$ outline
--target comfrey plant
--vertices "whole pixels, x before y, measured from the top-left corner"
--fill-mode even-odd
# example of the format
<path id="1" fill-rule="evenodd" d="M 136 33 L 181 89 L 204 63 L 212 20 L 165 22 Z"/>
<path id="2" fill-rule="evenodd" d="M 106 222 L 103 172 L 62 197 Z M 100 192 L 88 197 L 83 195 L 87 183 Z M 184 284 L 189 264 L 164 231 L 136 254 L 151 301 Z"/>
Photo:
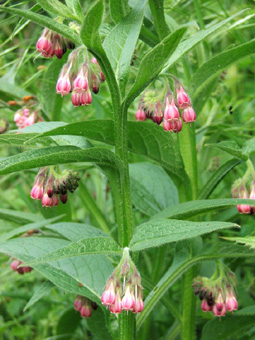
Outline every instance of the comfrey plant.
<path id="1" fill-rule="evenodd" d="M 254 139 L 249 139 L 253 131 L 252 125 L 245 127 L 245 120 L 250 114 L 251 97 L 254 91 L 254 80 L 249 79 L 253 70 L 249 64 L 255 47 L 254 34 L 248 35 L 244 21 L 252 17 L 253 13 L 236 12 L 246 1 L 219 2 L 187 1 L 140 0 L 136 1 L 103 0 L 81 1 L 38 0 L 38 4 L 29 10 L 29 2 L 8 2 L 0 8 L 5 23 L 11 17 L 17 24 L 10 39 L 8 30 L 6 44 L 14 44 L 24 28 L 24 39 L 1 54 L 8 72 L 0 79 L 2 124 L 0 142 L 6 146 L 1 149 L 0 170 L 2 190 L 0 194 L 0 219 L 8 219 L 0 245 L 0 252 L 12 259 L 11 267 L 1 260 L 0 269 L 8 270 L 18 283 L 13 289 L 35 285 L 36 290 L 26 307 L 41 311 L 35 303 L 47 303 L 51 309 L 49 328 L 44 335 L 49 338 L 77 338 L 113 340 L 158 339 L 205 340 L 229 338 L 242 339 L 255 338 L 254 323 L 252 293 L 254 246 L 253 216 L 255 204 Z M 25 45 L 27 50 L 21 58 L 10 61 L 16 51 L 22 51 Z M 8 307 L 1 315 L 11 325 Z M 42 35 L 31 25 L 31 21 L 43 27 Z M 45 313 L 42 325 L 33 325 L 33 329 L 45 329 Z M 246 79 L 239 84 L 230 85 L 232 79 Z M 239 177 L 232 187 L 232 198 L 228 198 L 231 184 Z M 22 320 L 15 314 L 15 327 Z M 228 73 L 228 66 L 235 63 L 235 67 Z M 220 214 L 218 209 L 233 208 Z M 25 18 L 25 26 L 16 16 Z M 215 273 L 208 279 L 208 273 L 215 269 Z M 72 334 L 65 332 L 72 324 Z M 12 283 L 8 276 L 8 293 Z M 7 289 L 0 287 L 1 297 Z M 201 300 L 201 307 L 193 291 Z M 18 237 L 25 232 L 29 237 Z M 247 57 L 243 64 L 236 63 Z M 34 319 L 42 321 L 39 314 Z M 217 156 L 217 163 L 210 165 Z M 247 173 L 242 172 L 246 163 Z M 246 294 L 249 286 L 252 294 Z M 53 285 L 58 288 L 50 292 Z M 7 132 L 8 123 L 12 130 Z"/>

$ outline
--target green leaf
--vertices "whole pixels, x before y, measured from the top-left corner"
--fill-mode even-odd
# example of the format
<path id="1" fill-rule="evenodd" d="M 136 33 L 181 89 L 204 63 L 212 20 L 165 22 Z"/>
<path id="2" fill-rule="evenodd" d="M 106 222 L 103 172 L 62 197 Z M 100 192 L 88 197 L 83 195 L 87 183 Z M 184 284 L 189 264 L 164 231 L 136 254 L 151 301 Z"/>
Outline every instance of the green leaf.
<path id="1" fill-rule="evenodd" d="M 105 315 L 102 309 L 100 308 L 99 308 L 95 311 L 93 311 L 91 317 L 87 319 L 87 321 L 88 327 L 92 334 L 98 339 L 108 340 L 112 340 L 112 337 L 106 325 Z"/>
<path id="2" fill-rule="evenodd" d="M 214 173 L 208 180 L 199 193 L 198 198 L 201 199 L 205 199 L 209 197 L 213 191 L 221 181 L 236 165 L 240 164 L 240 160 L 234 159 L 230 159 L 230 160 L 226 162 L 215 171 Z"/>
<path id="3" fill-rule="evenodd" d="M 63 314 L 61 315 L 57 325 L 57 334 L 56 338 L 58 339 L 65 340 L 70 340 L 75 332 L 81 321 L 81 315 L 73 308 L 68 308 L 70 309 L 65 310 Z"/>
<path id="4" fill-rule="evenodd" d="M 141 61 L 134 85 L 133 86 L 127 96 L 125 100 L 128 107 L 131 103 L 143 90 L 161 71 L 166 61 L 169 57 L 175 51 L 187 29 L 185 27 L 176 30 L 164 39 L 157 45 L 148 52 L 145 55 Z"/>
<path id="5" fill-rule="evenodd" d="M 77 18 L 81 19 L 77 21 L 82 21 L 84 17 L 81 5 L 79 0 L 65 0 L 65 1 L 67 5 L 72 11 L 72 12 L 76 14 Z"/>
<path id="6" fill-rule="evenodd" d="M 35 304 L 37 302 L 44 296 L 49 293 L 49 292 L 54 286 L 50 281 L 46 281 L 40 285 L 36 287 L 32 296 L 26 305 L 23 310 L 24 312 L 29 308 Z"/>
<path id="7" fill-rule="evenodd" d="M 136 6 L 130 11 L 128 15 L 117 24 L 106 37 L 103 44 L 104 49 L 112 66 L 116 78 L 120 84 L 123 94 L 125 91 L 125 87 L 128 79 L 131 60 L 140 32 L 143 19 L 144 7 L 147 0 L 140 0 Z"/>
<path id="8" fill-rule="evenodd" d="M 168 243 L 175 242 L 188 239 L 218 230 L 235 227 L 240 227 L 236 224 L 227 222 L 196 222 L 173 220 L 156 219 L 142 224 L 135 229 L 134 235 L 129 246 L 130 246 L 131 251 L 139 251 L 141 250 L 159 246 Z"/>
<path id="9" fill-rule="evenodd" d="M 61 223 L 52 224 L 47 226 L 46 228 L 58 233 L 59 234 L 69 240 L 74 242 L 79 240 L 82 239 L 100 236 L 107 236 L 104 232 L 99 229 L 94 227 L 87 224 L 76 223 L 72 222 L 59 222 Z"/>
<path id="10" fill-rule="evenodd" d="M 248 204 L 253 205 L 255 201 L 248 199 L 235 199 L 229 198 L 227 199 L 221 199 L 201 200 L 187 201 L 189 202 L 182 203 L 173 207 L 167 208 L 154 216 L 153 215 L 153 219 L 165 218 L 178 219 L 187 219 L 194 216 L 211 211 L 215 210 L 222 209 L 240 204 Z"/>
<path id="11" fill-rule="evenodd" d="M 178 47 L 172 54 L 168 60 L 163 70 L 162 71 L 163 73 L 167 71 L 167 69 L 175 63 L 182 57 L 190 50 L 196 46 L 199 43 L 206 39 L 208 36 L 217 31 L 217 30 L 233 20 L 235 17 L 245 12 L 247 10 L 243 10 L 238 12 L 224 20 L 216 24 L 212 25 L 208 28 L 203 30 L 200 30 L 192 36 L 181 43 Z"/>
<path id="12" fill-rule="evenodd" d="M 30 150 L 10 157 L 0 162 L 0 174 L 5 174 L 17 171 L 51 165 L 64 164 L 78 162 L 95 162 L 106 167 L 120 169 L 122 169 L 122 164 L 118 157 L 110 151 L 106 149 L 102 148 L 93 148 L 81 150 L 76 147 L 58 146 L 59 147 L 44 148 L 36 150 Z"/>
<path id="13" fill-rule="evenodd" d="M 235 141 L 223 141 L 223 142 L 211 144 L 207 144 L 207 146 L 217 148 L 221 150 L 226 152 L 235 157 L 243 160 L 247 160 L 248 158 L 243 152 Z"/>
<path id="14" fill-rule="evenodd" d="M 255 151 L 255 138 L 252 138 L 246 142 L 243 146 L 242 151 L 245 155 L 249 157 L 250 156 L 254 155 Z"/>
<path id="15" fill-rule="evenodd" d="M 40 215 L 19 211 L 8 209 L 0 209 L 0 217 L 2 220 L 6 220 L 14 222 L 18 224 L 23 224 L 33 222 L 39 222 L 43 219 L 42 218 Z"/>
<path id="16" fill-rule="evenodd" d="M 166 133 L 162 127 L 145 122 L 128 122 L 128 145 L 129 151 L 143 155 L 157 162 L 168 172 L 176 178 L 182 179 L 185 175 L 183 164 L 176 141 L 170 133 Z M 40 137 L 46 136 L 65 135 L 65 134 L 82 136 L 109 144 L 114 146 L 114 133 L 113 122 L 110 120 L 93 120 L 91 121 L 74 123 L 66 125 L 44 133 Z M 2 137 L 0 136 L 0 142 Z"/>
<path id="17" fill-rule="evenodd" d="M 38 24 L 44 27 L 48 27 L 48 28 L 78 44 L 79 46 L 81 43 L 81 41 L 78 35 L 67 26 L 63 24 L 59 24 L 59 23 L 50 18 L 40 14 L 34 13 L 28 10 L 24 10 L 10 7 L 6 7 L 0 6 L 0 10 L 13 14 L 20 16 L 33 21 Z"/>
<path id="18" fill-rule="evenodd" d="M 52 262 L 49 264 L 43 264 L 32 267 L 57 286 L 67 291 L 86 296 L 91 299 L 99 303 L 100 301 L 100 296 L 102 293 L 107 279 L 113 271 L 113 267 L 107 257 L 100 255 L 90 255 L 86 256 L 79 256 Z M 27 238 L 19 238 L 10 240 L 0 245 L 0 252 L 4 253 L 17 258 L 25 262 L 31 261 L 53 251 L 66 246 L 71 243 L 65 240 L 50 238 L 29 237 Z"/>
<path id="19" fill-rule="evenodd" d="M 57 15 L 60 16 L 70 19 L 78 20 L 77 19 L 77 17 L 71 12 L 69 8 L 59 1 L 57 0 L 37 0 L 37 1 L 41 7 L 47 11 Z"/>
<path id="20" fill-rule="evenodd" d="M 187 249 L 183 246 L 177 244 L 179 250 L 175 256 L 174 260 L 168 271 L 164 275 L 149 294 L 145 301 L 145 306 L 143 312 L 138 316 L 137 321 L 137 330 L 139 330 L 142 325 L 160 299 L 176 281 L 179 278 L 190 268 L 195 265 L 203 261 L 208 261 L 213 259 L 226 258 L 240 258 L 251 257 L 255 256 L 255 252 L 252 251 L 240 246 L 221 243 L 220 245 L 206 253 L 190 258 Z"/>
<path id="21" fill-rule="evenodd" d="M 41 220 L 40 222 L 30 223 L 26 225 L 16 228 L 5 234 L 1 235 L 1 242 L 4 242 L 13 237 L 17 235 L 22 234 L 30 230 L 32 230 L 42 228 L 49 224 L 53 222 L 55 222 L 61 218 L 63 216 L 58 216 L 51 219 L 49 219 Z"/>
<path id="22" fill-rule="evenodd" d="M 63 101 L 62 97 L 56 93 L 56 85 L 61 69 L 64 64 L 66 60 L 65 54 L 61 60 L 55 60 L 50 64 L 48 68 L 44 74 L 42 85 L 42 89 L 43 107 L 47 115 L 53 119 L 51 120 L 59 120 Z"/>
<path id="23" fill-rule="evenodd" d="M 123 1 L 115 0 L 109 0 L 110 9 L 110 13 L 113 20 L 116 24 L 120 22 L 125 16 L 129 8 L 128 0 L 121 0 Z"/>
<path id="24" fill-rule="evenodd" d="M 255 53 L 255 39 L 251 40 L 251 41 L 230 49 L 219 54 L 209 60 L 200 67 L 193 76 L 191 80 L 189 85 L 189 89 L 193 92 L 193 97 L 196 98 L 196 97 L 201 98 L 201 93 L 205 86 L 207 86 L 209 82 L 218 77 L 222 71 L 226 69 L 230 65 L 234 63 L 242 58 Z"/>
<path id="25" fill-rule="evenodd" d="M 218 339 L 216 340 L 234 339 L 236 334 L 244 336 L 244 328 L 250 329 L 254 324 L 254 316 L 240 316 L 235 314 L 228 315 L 222 318 L 219 323 L 218 317 L 207 322 L 203 328 L 201 340 L 213 340 Z M 247 334 L 247 340 L 249 337 Z"/>
<path id="26" fill-rule="evenodd" d="M 255 249 L 255 237 L 253 236 L 249 236 L 245 237 L 224 237 L 224 239 L 231 241 L 232 241 L 243 244 L 246 246 L 251 247 L 249 248 Z"/>
<path id="27" fill-rule="evenodd" d="M 151 216 L 164 209 L 164 208 L 178 204 L 178 192 L 174 184 L 166 173 L 163 169 L 153 164 L 149 163 L 137 163 L 133 164 L 130 164 L 130 180 L 132 201 L 136 208 L 146 215 Z"/>
<path id="28" fill-rule="evenodd" d="M 32 266 L 37 265 L 42 263 L 46 263 L 72 257 L 84 255 L 103 254 L 111 254 L 116 255 L 121 253 L 121 250 L 117 243 L 111 238 L 107 236 L 98 236 L 94 237 L 88 237 L 69 244 L 62 248 L 60 248 L 43 256 L 36 259 L 31 262 L 26 263 L 27 265 Z"/>

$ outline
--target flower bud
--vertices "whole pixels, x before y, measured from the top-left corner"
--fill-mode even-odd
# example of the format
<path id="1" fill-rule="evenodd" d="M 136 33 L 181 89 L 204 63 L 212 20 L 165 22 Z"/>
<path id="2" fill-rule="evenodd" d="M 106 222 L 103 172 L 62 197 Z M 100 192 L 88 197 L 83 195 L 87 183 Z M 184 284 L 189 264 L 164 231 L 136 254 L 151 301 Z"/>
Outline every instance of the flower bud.
<path id="1" fill-rule="evenodd" d="M 124 297 L 122 299 L 122 309 L 127 311 L 131 311 L 133 309 L 135 302 L 133 292 L 131 292 L 131 285 L 128 283 L 126 286 Z"/>
<path id="2" fill-rule="evenodd" d="M 77 76 L 73 82 L 73 88 L 77 93 L 81 93 L 87 90 L 88 88 L 88 84 L 87 69 L 87 65 L 83 65 L 80 70 Z"/>
<path id="3" fill-rule="evenodd" d="M 191 123 L 195 121 L 196 120 L 196 116 L 195 112 L 191 106 L 184 109 L 184 110 L 182 114 L 182 118 L 185 124 L 186 123 Z"/>
<path id="4" fill-rule="evenodd" d="M 243 205 L 238 205 L 237 208 L 239 212 L 245 214 L 249 214 L 251 212 L 251 208 L 250 206 L 245 204 L 246 205 L 241 204 Z M 242 185 L 239 191 L 239 198 L 243 199 L 247 199 L 248 197 L 248 193 L 246 187 L 243 185 Z"/>
<path id="5" fill-rule="evenodd" d="M 86 301 L 85 303 L 82 307 L 80 311 L 81 316 L 87 318 L 89 318 L 90 317 L 92 313 L 92 309 L 90 305 L 90 303 L 89 305 Z"/>
<path id="6" fill-rule="evenodd" d="M 234 294 L 232 290 L 228 291 L 227 290 L 226 297 L 226 307 L 227 311 L 233 311 L 237 310 L 238 306 L 238 303 Z"/>
<path id="7" fill-rule="evenodd" d="M 83 298 L 80 296 L 78 294 L 74 302 L 74 308 L 78 311 L 80 311 L 83 305 Z"/>
<path id="8" fill-rule="evenodd" d="M 153 122 L 159 125 L 160 125 L 163 119 L 163 114 L 162 107 L 160 101 L 158 101 L 155 107 L 154 112 L 152 116 L 152 118 Z"/>
<path id="9" fill-rule="evenodd" d="M 209 306 L 207 300 L 205 299 L 203 299 L 201 305 L 201 309 L 205 312 L 212 311 L 212 306 Z"/>
<path id="10" fill-rule="evenodd" d="M 137 121 L 145 121 L 146 119 L 146 112 L 145 114 L 144 110 L 138 108 L 138 109 L 135 115 Z"/>
<path id="11" fill-rule="evenodd" d="M 56 89 L 57 93 L 62 95 L 60 96 L 63 96 L 69 94 L 71 91 L 71 84 L 68 73 L 64 76 L 60 76 L 57 82 Z"/>
<path id="12" fill-rule="evenodd" d="M 177 97 L 178 107 L 181 109 L 186 109 L 187 107 L 191 105 L 190 100 L 187 94 L 184 90 L 182 86 L 180 86 L 179 89 L 177 87 Z"/>
<path id="13" fill-rule="evenodd" d="M 221 310 L 218 310 L 215 304 L 212 309 L 214 315 L 217 316 L 222 317 L 220 316 L 225 316 L 226 312 L 226 308 L 225 304 L 224 304 Z"/>

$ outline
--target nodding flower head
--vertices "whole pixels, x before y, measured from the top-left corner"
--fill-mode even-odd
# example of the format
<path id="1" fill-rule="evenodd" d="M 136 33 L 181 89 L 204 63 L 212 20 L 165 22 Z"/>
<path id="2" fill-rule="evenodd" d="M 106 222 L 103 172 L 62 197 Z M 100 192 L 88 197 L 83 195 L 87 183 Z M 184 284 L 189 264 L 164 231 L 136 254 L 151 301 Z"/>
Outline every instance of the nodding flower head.
<path id="1" fill-rule="evenodd" d="M 182 118 L 185 124 L 186 123 L 192 123 L 196 120 L 196 116 L 195 112 L 191 106 L 190 106 L 186 108 L 185 108 L 182 113 Z"/>
<path id="2" fill-rule="evenodd" d="M 141 280 L 140 276 L 134 264 L 129 255 L 128 248 L 124 248 L 123 255 L 118 266 L 115 269 L 113 273 L 106 283 L 105 291 L 103 293 L 101 299 L 102 304 L 108 306 L 111 313 L 118 314 L 122 312 L 122 310 L 129 311 L 136 313 L 140 313 L 144 308 L 142 291 Z"/>
<path id="3" fill-rule="evenodd" d="M 180 116 L 179 111 L 176 105 L 175 104 L 174 97 L 171 95 L 169 95 L 166 97 L 165 104 L 164 119 L 168 121 L 175 121 L 179 120 Z"/>
<path id="4" fill-rule="evenodd" d="M 201 277 L 195 278 L 192 286 L 195 294 L 199 296 L 202 301 L 201 308 L 204 312 L 208 312 L 212 311 L 214 315 L 220 317 L 225 315 L 227 311 L 233 311 L 237 309 L 238 305 L 234 292 L 235 281 L 235 277 L 233 273 L 227 268 L 222 265 L 223 264 L 218 264 L 218 267 L 215 272 L 211 278 Z"/>

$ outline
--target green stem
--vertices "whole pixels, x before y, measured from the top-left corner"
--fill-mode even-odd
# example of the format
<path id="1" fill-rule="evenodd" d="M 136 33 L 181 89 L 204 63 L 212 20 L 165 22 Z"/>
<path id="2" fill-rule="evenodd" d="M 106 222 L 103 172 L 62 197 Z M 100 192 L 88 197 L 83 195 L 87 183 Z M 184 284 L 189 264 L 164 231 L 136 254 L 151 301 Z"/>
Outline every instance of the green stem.
<path id="1" fill-rule="evenodd" d="M 198 187 L 197 178 L 197 161 L 196 144 L 196 140 L 194 124 L 191 126 L 184 124 L 183 132 L 178 135 L 179 148 L 183 159 L 184 165 L 185 170 L 189 179 L 189 188 L 193 200 L 197 199 L 197 191 Z M 183 316 L 181 328 L 182 340 L 191 340 L 195 339 L 195 326 L 196 304 L 196 300 L 191 287 L 193 279 L 196 276 L 197 270 L 196 268 L 192 268 L 187 271 L 184 277 L 183 290 L 182 297 L 183 295 Z M 190 256 L 192 259 L 192 249 L 190 249 Z M 190 198 L 186 196 L 186 201 Z"/>
<path id="2" fill-rule="evenodd" d="M 123 312 L 118 316 L 119 331 L 119 335 L 118 340 L 135 340 L 136 336 L 135 319 L 135 317 L 133 313 L 125 314 L 127 313 Z"/>
<path id="3" fill-rule="evenodd" d="M 80 196 L 84 204 L 95 219 L 100 227 L 105 233 L 110 234 L 110 230 L 107 222 L 105 217 L 95 202 L 95 201 L 89 192 L 87 188 L 84 184 L 85 183 L 80 182 L 79 185 Z"/>

